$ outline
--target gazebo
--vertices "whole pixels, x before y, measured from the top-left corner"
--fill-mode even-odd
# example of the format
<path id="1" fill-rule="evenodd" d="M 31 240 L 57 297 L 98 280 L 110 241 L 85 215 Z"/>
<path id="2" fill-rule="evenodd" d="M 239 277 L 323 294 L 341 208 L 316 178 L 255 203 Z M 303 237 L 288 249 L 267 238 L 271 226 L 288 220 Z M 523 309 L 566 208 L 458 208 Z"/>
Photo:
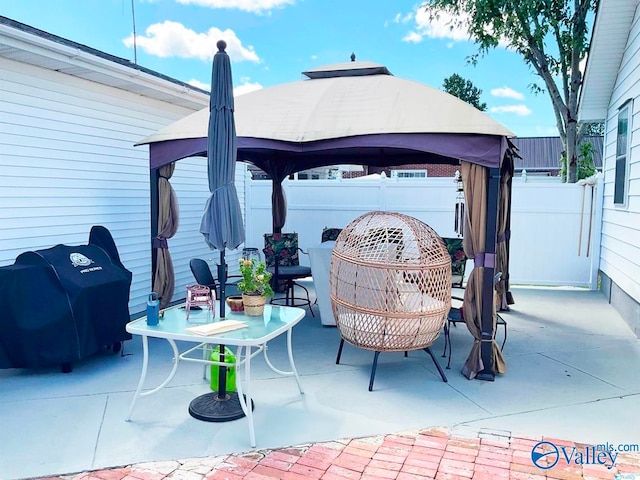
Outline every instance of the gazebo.
<path id="1" fill-rule="evenodd" d="M 506 370 L 500 349 L 495 341 L 494 276 L 497 271 L 503 272 L 498 288 L 505 306 L 510 299 L 508 289 L 508 265 L 511 183 L 515 150 L 508 138 L 514 135 L 502 125 L 465 102 L 438 89 L 393 76 L 385 66 L 369 62 L 353 61 L 326 66 L 303 72 L 307 79 L 266 88 L 235 97 L 235 116 L 238 141 L 238 160 L 252 163 L 266 172 L 272 178 L 273 232 L 280 232 L 286 220 L 286 204 L 281 182 L 292 173 L 316 167 L 343 164 L 390 166 L 409 164 L 459 164 L 467 203 L 464 245 L 466 255 L 475 262 L 465 293 L 465 319 L 476 341 L 463 370 L 466 377 L 490 380 Z M 159 184 L 159 169 L 183 158 L 207 155 L 207 129 L 209 113 L 207 107 L 165 127 L 138 144 L 149 144 L 152 186 Z M 152 214 L 154 219 L 158 211 L 157 190 L 152 189 Z M 158 226 L 152 220 L 152 238 L 158 234 Z"/>

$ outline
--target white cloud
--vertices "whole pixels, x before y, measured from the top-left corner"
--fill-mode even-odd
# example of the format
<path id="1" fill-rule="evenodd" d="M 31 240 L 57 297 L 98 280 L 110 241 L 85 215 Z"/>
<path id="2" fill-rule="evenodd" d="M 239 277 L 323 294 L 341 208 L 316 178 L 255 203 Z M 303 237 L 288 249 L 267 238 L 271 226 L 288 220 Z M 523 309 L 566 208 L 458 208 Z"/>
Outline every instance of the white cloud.
<path id="1" fill-rule="evenodd" d="M 416 7 L 415 14 L 410 17 L 415 19 L 415 29 L 421 36 L 436 39 L 450 39 L 456 42 L 467 41 L 471 40 L 471 36 L 468 30 L 468 26 L 470 23 L 470 17 L 466 14 L 454 15 L 442 10 L 435 12 L 433 18 L 431 18 L 431 12 L 424 7 L 424 5 L 420 5 Z M 502 37 L 497 44 L 502 47 L 508 48 L 508 42 Z M 410 19 L 407 14 L 405 18 Z M 409 35 L 415 33 L 411 31 Z"/>
<path id="2" fill-rule="evenodd" d="M 527 116 L 532 114 L 532 112 L 526 105 L 521 104 L 517 105 L 508 105 L 489 108 L 491 113 L 511 113 L 515 114 L 519 116 Z"/>
<path id="3" fill-rule="evenodd" d="M 203 90 L 210 91 L 211 87 L 211 85 L 210 84 L 201 82 L 195 79 L 190 79 L 187 83 L 197 88 L 199 88 Z"/>
<path id="4" fill-rule="evenodd" d="M 518 100 L 524 100 L 524 96 L 523 94 L 512 89 L 506 86 L 503 87 L 495 88 L 490 91 L 491 95 L 498 97 L 510 98 Z"/>
<path id="5" fill-rule="evenodd" d="M 588 54 L 586 54 L 582 61 L 579 64 L 579 70 L 584 74 L 586 70 L 586 67 L 588 58 Z"/>
<path id="6" fill-rule="evenodd" d="M 414 13 L 412 12 L 408 12 L 407 14 L 403 15 L 401 13 L 397 13 L 393 19 L 393 23 L 406 23 L 410 21 L 414 18 Z"/>
<path id="7" fill-rule="evenodd" d="M 466 27 L 454 25 L 454 19 L 457 23 L 458 18 L 451 15 L 445 12 L 439 12 L 433 20 L 430 17 L 430 13 L 424 7 L 420 6 L 416 9 L 415 19 L 416 27 L 418 31 L 422 36 L 426 36 L 430 38 L 445 39 L 452 39 L 456 41 L 464 41 L 469 40 L 470 36 Z"/>
<path id="8" fill-rule="evenodd" d="M 250 78 L 244 76 L 241 80 L 241 84 L 233 89 L 233 93 L 234 97 L 242 94 L 257 90 L 264 88 L 260 83 L 256 82 L 250 82 Z M 187 83 L 193 86 L 207 91 L 211 91 L 211 85 L 207 83 L 201 82 L 195 79 L 188 81 Z"/>
<path id="9" fill-rule="evenodd" d="M 423 38 L 421 37 L 423 36 L 418 33 L 413 31 L 410 31 L 402 40 L 406 42 L 413 43 L 419 43 L 421 42 Z"/>
<path id="10" fill-rule="evenodd" d="M 282 8 L 287 5 L 293 5 L 296 0 L 176 0 L 180 3 L 189 5 L 189 4 L 212 8 L 219 8 L 236 9 L 248 12 L 257 13 L 267 12 L 276 8 Z"/>
<path id="11" fill-rule="evenodd" d="M 223 31 L 214 27 L 203 33 L 199 33 L 189 29 L 177 22 L 167 21 L 163 23 L 152 24 L 146 29 L 145 36 L 138 35 L 136 39 L 137 46 L 148 53 L 162 58 L 169 57 L 196 58 L 210 61 L 217 50 L 216 45 L 217 41 L 221 39 L 225 40 L 227 44 L 226 51 L 232 60 L 237 62 L 248 61 L 260 63 L 260 59 L 252 46 L 244 47 L 233 30 L 228 29 Z M 133 36 L 124 39 L 123 43 L 128 47 L 133 47 Z"/>
<path id="12" fill-rule="evenodd" d="M 244 76 L 241 80 L 242 84 L 234 88 L 234 96 L 242 95 L 243 94 L 262 89 L 264 87 L 260 83 L 256 82 L 250 82 L 250 79 Z"/>

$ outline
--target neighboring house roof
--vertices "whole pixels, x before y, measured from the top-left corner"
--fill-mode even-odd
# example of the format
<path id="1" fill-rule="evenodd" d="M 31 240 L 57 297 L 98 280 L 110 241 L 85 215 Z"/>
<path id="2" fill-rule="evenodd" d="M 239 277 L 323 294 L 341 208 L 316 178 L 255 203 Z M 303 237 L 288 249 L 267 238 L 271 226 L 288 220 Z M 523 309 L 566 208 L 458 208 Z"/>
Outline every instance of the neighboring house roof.
<path id="1" fill-rule="evenodd" d="M 558 170 L 560 167 L 559 163 L 563 150 L 563 145 L 559 136 L 553 137 L 516 137 L 511 140 L 518 149 L 518 155 L 522 157 L 515 160 L 515 169 L 520 170 L 525 169 L 532 172 L 537 171 L 541 171 Z M 582 140 L 592 144 L 594 148 L 594 164 L 597 169 L 602 169 L 603 141 L 603 136 L 588 136 Z"/>
<path id="2" fill-rule="evenodd" d="M 6 58 L 86 79 L 95 82 L 194 110 L 198 110 L 208 103 L 209 92 L 133 63 L 127 60 L 57 36 L 0 15 L 0 57 Z"/>
<path id="3" fill-rule="evenodd" d="M 638 0 L 600 0 L 594 25 L 587 64 L 580 96 L 578 117 L 582 121 L 601 121 L 605 119 L 611 96 L 624 52 Z"/>

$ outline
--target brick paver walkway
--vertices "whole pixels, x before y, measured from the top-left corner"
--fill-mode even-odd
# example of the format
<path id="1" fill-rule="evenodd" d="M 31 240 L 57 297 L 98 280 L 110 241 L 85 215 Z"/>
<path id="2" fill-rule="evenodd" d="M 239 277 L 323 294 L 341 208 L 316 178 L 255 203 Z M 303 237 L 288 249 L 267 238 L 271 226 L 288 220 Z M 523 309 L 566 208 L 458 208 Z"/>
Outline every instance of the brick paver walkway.
<path id="1" fill-rule="evenodd" d="M 270 480 L 278 479 L 291 480 L 321 479 L 326 480 L 417 480 L 428 479 L 443 480 L 466 479 L 477 480 L 610 479 L 619 478 L 623 480 L 640 479 L 640 453 L 619 453 L 612 468 L 595 464 L 577 464 L 574 459 L 579 458 L 578 453 L 589 452 L 589 446 L 560 439 L 517 436 L 501 431 L 481 430 L 471 434 L 451 434 L 445 429 L 430 429 L 381 436 L 353 439 L 231 455 L 139 464 L 118 468 L 47 478 L 53 480 Z M 568 447 L 565 451 L 576 453 L 571 463 L 561 458 L 554 467 L 546 470 L 536 467 L 531 460 L 532 447 L 542 440 L 551 442 L 555 445 Z M 596 458 L 587 454 L 583 459 Z"/>

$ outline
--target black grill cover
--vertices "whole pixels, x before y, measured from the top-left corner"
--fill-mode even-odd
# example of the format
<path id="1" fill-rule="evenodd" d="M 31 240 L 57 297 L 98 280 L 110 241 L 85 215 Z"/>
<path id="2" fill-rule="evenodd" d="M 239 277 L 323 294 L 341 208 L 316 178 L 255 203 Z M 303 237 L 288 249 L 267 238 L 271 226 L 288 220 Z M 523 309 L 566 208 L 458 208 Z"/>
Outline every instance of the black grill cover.
<path id="1" fill-rule="evenodd" d="M 131 338 L 124 328 L 129 319 L 128 304 L 132 273 L 112 261 L 112 257 L 100 246 L 90 244 L 81 246 L 58 245 L 49 249 L 27 252 L 20 254 L 13 265 L 0 268 L 0 368 L 22 368 L 75 361 L 92 354 L 104 347 Z"/>

